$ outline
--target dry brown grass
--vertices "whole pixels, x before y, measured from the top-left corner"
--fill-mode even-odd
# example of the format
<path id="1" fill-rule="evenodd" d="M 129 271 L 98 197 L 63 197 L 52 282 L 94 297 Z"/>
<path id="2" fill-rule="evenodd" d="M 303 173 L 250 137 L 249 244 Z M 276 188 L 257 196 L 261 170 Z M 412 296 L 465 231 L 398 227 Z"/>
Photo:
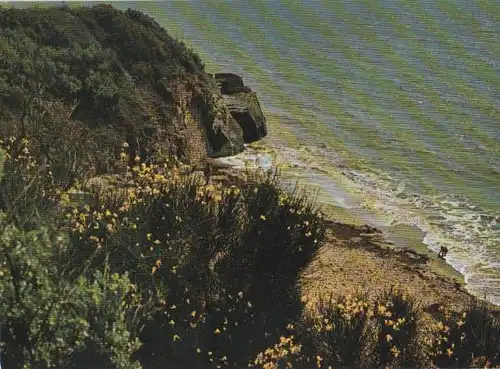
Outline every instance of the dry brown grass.
<path id="1" fill-rule="evenodd" d="M 360 227 L 336 224 L 332 222 L 333 226 L 329 232 L 327 244 L 320 249 L 312 263 L 308 266 L 301 276 L 300 281 L 303 296 L 309 299 L 321 296 L 353 294 L 353 290 L 367 292 L 373 297 L 395 284 L 407 288 L 414 294 L 420 298 L 424 307 L 431 308 L 434 303 L 443 304 L 454 309 L 462 309 L 470 300 L 470 295 L 451 278 L 437 274 L 425 260 L 415 259 L 412 254 L 392 250 L 387 247 L 380 246 L 381 236 L 375 233 L 364 236 Z"/>

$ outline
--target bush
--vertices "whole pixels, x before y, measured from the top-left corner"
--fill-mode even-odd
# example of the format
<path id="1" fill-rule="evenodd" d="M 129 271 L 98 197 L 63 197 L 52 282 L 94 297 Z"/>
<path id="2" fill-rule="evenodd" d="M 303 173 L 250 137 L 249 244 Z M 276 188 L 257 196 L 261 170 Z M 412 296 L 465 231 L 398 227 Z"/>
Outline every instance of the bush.
<path id="1" fill-rule="evenodd" d="M 304 345 L 303 352 L 309 365 L 315 361 L 318 368 L 336 367 L 347 368 L 360 367 L 367 361 L 366 349 L 370 343 L 367 330 L 370 322 L 371 312 L 365 295 L 357 296 L 343 296 L 336 299 L 332 298 L 328 299 L 321 298 L 310 306 L 306 313 L 306 317 L 301 326 L 300 342 Z"/>
<path id="2" fill-rule="evenodd" d="M 72 247 L 68 249 L 68 260 L 79 260 L 71 265 L 72 274 L 90 277 L 88 271 L 109 266 L 110 273 L 127 274 L 150 309 L 140 322 L 144 329 L 134 331 L 145 344 L 137 354 L 143 365 L 179 360 L 189 366 L 204 362 L 232 363 L 245 366 L 256 352 L 280 337 L 287 322 L 295 319 L 300 312 L 295 282 L 298 274 L 321 244 L 324 236 L 321 219 L 316 215 L 313 205 L 307 202 L 304 194 L 288 194 L 281 189 L 276 175 L 257 176 L 256 182 L 240 188 L 206 184 L 194 175 L 180 175 L 178 170 L 165 165 L 138 163 L 135 167 L 128 167 L 122 178 L 125 182 L 112 192 L 105 189 L 94 193 L 85 203 L 73 204 L 67 199 L 59 203 L 60 214 L 55 223 L 61 232 L 68 232 Z"/>
<path id="3" fill-rule="evenodd" d="M 46 229 L 24 232 L 8 224 L 2 224 L 0 240 L 0 273 L 2 277 L 0 285 L 2 300 L 0 307 L 0 315 L 3 321 L 2 348 L 3 365 L 8 368 L 86 368 L 85 363 L 91 363 L 100 367 L 127 369 L 140 367 L 130 357 L 139 347 L 139 343 L 130 333 L 131 326 L 127 320 L 133 307 L 137 302 L 127 275 L 110 274 L 108 269 L 93 271 L 88 279 L 84 275 L 71 276 L 65 268 L 69 265 L 64 255 L 68 245 L 67 239 Z"/>
<path id="4" fill-rule="evenodd" d="M 379 366 L 384 367 L 388 365 L 394 365 L 398 367 L 425 367 L 425 354 L 423 351 L 421 336 L 419 330 L 421 323 L 422 310 L 416 298 L 400 288 L 394 286 L 377 298 L 375 305 L 374 314 L 375 324 L 374 331 L 376 335 L 377 342 L 373 351 L 374 360 Z"/>
<path id="5" fill-rule="evenodd" d="M 498 313 L 494 313 L 485 306 L 485 304 L 473 301 L 467 310 L 461 313 L 455 313 L 442 309 L 440 320 L 434 326 L 436 333 L 433 345 L 432 357 L 435 364 L 441 368 L 465 368 L 482 366 L 487 367 L 498 367 L 500 364 L 500 320 Z"/>

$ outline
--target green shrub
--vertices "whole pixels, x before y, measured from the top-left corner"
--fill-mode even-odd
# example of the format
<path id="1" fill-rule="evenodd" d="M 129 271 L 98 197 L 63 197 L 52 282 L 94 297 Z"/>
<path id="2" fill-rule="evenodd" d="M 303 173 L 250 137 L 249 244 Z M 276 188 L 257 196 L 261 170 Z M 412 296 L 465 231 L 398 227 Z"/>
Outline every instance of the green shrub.
<path id="1" fill-rule="evenodd" d="M 481 366 L 496 367 L 500 365 L 500 320 L 498 312 L 494 313 L 483 304 L 474 300 L 466 311 L 458 313 L 442 310 L 440 320 L 435 326 L 436 330 L 436 335 L 433 345 L 432 355 L 434 363 L 441 368 L 465 368 Z"/>
<path id="2" fill-rule="evenodd" d="M 333 297 L 329 299 L 321 298 L 313 304 L 306 314 L 305 320 L 301 325 L 300 343 L 304 346 L 301 353 L 307 358 L 306 362 L 312 367 L 314 362 L 320 360 L 316 367 L 323 368 L 334 367 L 349 368 L 360 367 L 366 362 L 366 349 L 370 342 L 366 331 L 369 327 L 371 314 L 365 294 L 356 296 L 345 296 L 334 299 Z"/>
<path id="3" fill-rule="evenodd" d="M 86 368 L 84 362 L 103 367 L 120 369 L 139 368 L 138 363 L 131 359 L 132 355 L 139 347 L 139 342 L 130 333 L 131 326 L 128 320 L 133 307 L 139 303 L 131 288 L 130 281 L 126 275 L 111 274 L 107 269 L 93 271 L 88 279 L 84 275 L 73 276 L 65 268 L 71 264 L 66 258 L 67 239 L 46 229 L 28 232 L 21 231 L 9 224 L 2 224 L 0 243 L 1 254 L 0 259 L 0 292 L 2 299 L 0 306 L 0 315 L 3 321 L 2 338 L 2 364 L 8 368 Z"/>
<path id="4" fill-rule="evenodd" d="M 283 332 L 283 327 L 300 312 L 295 284 L 298 274 L 321 244 L 324 236 L 323 223 L 303 194 L 288 196 L 279 186 L 278 177 L 270 175 L 259 176 L 255 183 L 241 188 L 206 185 L 193 175 L 179 175 L 176 168 L 165 170 L 165 166 L 141 164 L 128 169 L 124 176 L 129 183 L 121 194 L 117 192 L 111 195 L 105 191 L 95 193 L 87 203 L 76 206 L 68 205 L 62 213 L 58 225 L 70 233 L 72 256 L 80 261 L 77 269 L 91 269 L 108 262 L 113 272 L 120 273 L 128 272 L 144 299 L 153 298 L 155 306 L 140 336 L 145 344 L 138 355 L 146 360 L 142 364 L 149 366 L 148 360 L 163 362 L 171 359 L 196 358 L 188 363 L 222 360 L 244 366 L 255 352 L 277 339 Z"/>
<path id="5" fill-rule="evenodd" d="M 422 310 L 416 298 L 407 292 L 397 287 L 392 287 L 379 296 L 376 301 L 374 311 L 375 326 L 372 332 L 376 332 L 376 343 L 373 352 L 374 360 L 380 367 L 384 367 L 388 365 L 393 365 L 397 367 L 425 367 L 425 357 L 421 343 L 419 329 L 421 322 L 421 315 Z"/>

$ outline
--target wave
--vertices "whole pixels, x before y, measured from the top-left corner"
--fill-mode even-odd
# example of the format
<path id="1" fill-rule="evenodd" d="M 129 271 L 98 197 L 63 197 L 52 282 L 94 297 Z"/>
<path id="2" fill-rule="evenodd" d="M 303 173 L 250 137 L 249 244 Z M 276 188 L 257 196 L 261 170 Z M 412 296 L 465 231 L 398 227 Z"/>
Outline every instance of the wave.
<path id="1" fill-rule="evenodd" d="M 469 291 L 477 296 L 488 300 L 496 305 L 500 305 L 500 216 L 473 204 L 465 197 L 451 194 L 428 195 L 407 191 L 407 182 L 395 180 L 387 173 L 373 171 L 355 171 L 343 168 L 343 170 L 352 182 L 352 185 L 363 191 L 368 199 L 364 206 L 376 211 L 391 219 L 393 224 L 401 223 L 416 227 L 425 233 L 423 243 L 427 245 L 430 250 L 438 252 L 441 246 L 446 246 L 449 250 L 446 260 L 453 268 L 463 275 Z"/>
<path id="2" fill-rule="evenodd" d="M 500 305 L 500 216 L 472 204 L 466 197 L 450 194 L 425 195 L 414 191 L 410 183 L 396 179 L 388 173 L 371 168 L 355 169 L 339 158 L 333 150 L 328 150 L 325 146 L 319 147 L 312 146 L 299 148 L 273 146 L 273 142 L 267 143 L 268 151 L 249 149 L 236 157 L 220 159 L 229 164 L 238 167 L 252 166 L 267 169 L 285 164 L 298 174 L 298 179 L 307 178 L 307 182 L 334 195 L 336 205 L 352 211 L 367 210 L 381 216 L 373 225 L 389 228 L 397 224 L 403 224 L 419 228 L 424 234 L 423 243 L 431 250 L 437 253 L 441 246 L 446 246 L 449 251 L 445 261 L 463 275 L 469 292 L 494 304 Z M 362 197 L 362 201 L 353 201 L 353 195 Z M 293 176 L 288 176 L 289 183 L 293 183 Z"/>

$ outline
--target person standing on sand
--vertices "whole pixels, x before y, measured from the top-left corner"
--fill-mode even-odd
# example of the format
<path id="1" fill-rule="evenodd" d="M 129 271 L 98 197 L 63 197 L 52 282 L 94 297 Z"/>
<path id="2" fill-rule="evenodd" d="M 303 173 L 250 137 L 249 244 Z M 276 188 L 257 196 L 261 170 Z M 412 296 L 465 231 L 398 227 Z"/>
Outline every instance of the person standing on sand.
<path id="1" fill-rule="evenodd" d="M 448 250 L 446 246 L 441 246 L 440 251 L 438 254 L 438 257 L 444 259 L 446 256 L 448 252 Z"/>

